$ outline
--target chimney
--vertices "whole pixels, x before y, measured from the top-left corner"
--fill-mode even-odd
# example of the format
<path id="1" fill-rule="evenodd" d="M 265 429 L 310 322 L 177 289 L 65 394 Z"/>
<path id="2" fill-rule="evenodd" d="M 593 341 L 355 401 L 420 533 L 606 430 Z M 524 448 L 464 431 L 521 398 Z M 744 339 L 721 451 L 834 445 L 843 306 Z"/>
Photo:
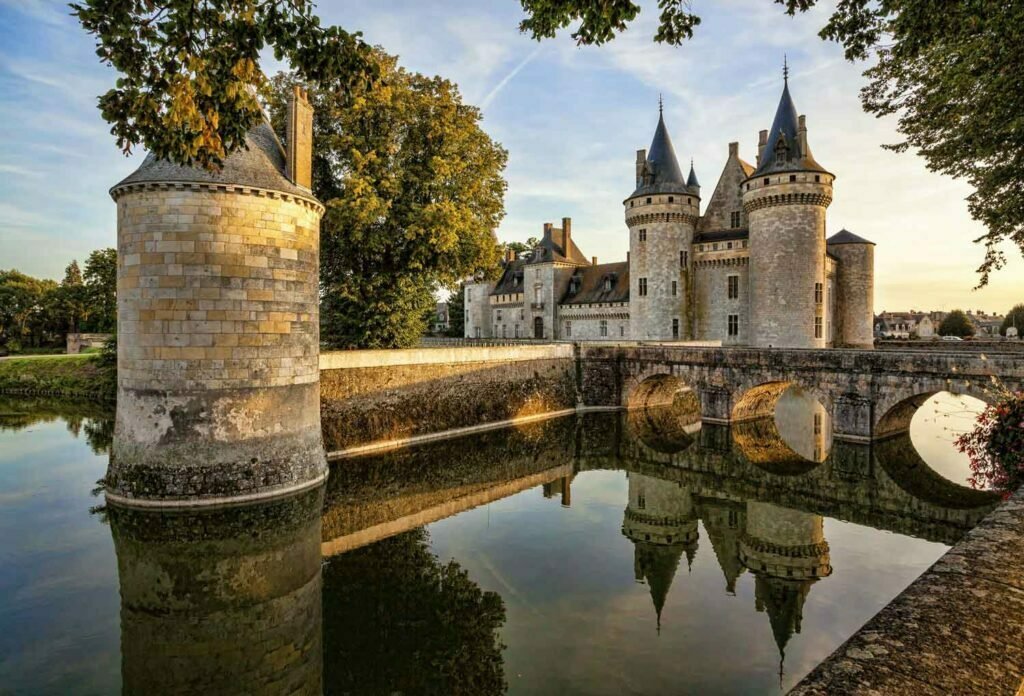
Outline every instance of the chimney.
<path id="1" fill-rule="evenodd" d="M 571 233 L 571 218 L 567 217 L 562 217 L 562 227 L 561 244 L 564 256 L 569 256 L 570 251 Z"/>
<path id="2" fill-rule="evenodd" d="M 296 185 L 311 190 L 311 174 L 313 109 L 309 102 L 306 90 L 298 85 L 294 85 L 288 100 L 288 109 L 286 129 L 286 176 Z"/>
<path id="3" fill-rule="evenodd" d="M 739 142 L 730 142 L 728 146 L 728 150 L 729 158 L 738 158 L 738 148 Z"/>
<path id="4" fill-rule="evenodd" d="M 636 166 L 636 187 L 642 186 L 644 170 L 646 164 L 647 154 L 645 149 L 637 149 Z"/>
<path id="5" fill-rule="evenodd" d="M 799 145 L 800 155 L 802 157 L 806 157 L 808 153 L 807 140 L 806 115 L 800 115 L 798 118 L 798 130 L 797 137 Z"/>
<path id="6" fill-rule="evenodd" d="M 543 240 L 553 241 L 552 236 L 552 232 L 553 224 L 549 222 L 543 224 Z"/>
<path id="7" fill-rule="evenodd" d="M 758 146 L 757 164 L 760 165 L 763 155 L 763 150 L 767 143 L 768 133 L 767 129 L 759 131 Z"/>
<path id="8" fill-rule="evenodd" d="M 505 261 L 508 263 L 512 263 L 516 258 L 516 251 L 512 249 L 507 247 L 505 255 Z"/>
<path id="9" fill-rule="evenodd" d="M 592 264 L 593 266 L 597 266 L 598 264 L 598 258 L 597 256 L 593 256 L 592 259 Z"/>

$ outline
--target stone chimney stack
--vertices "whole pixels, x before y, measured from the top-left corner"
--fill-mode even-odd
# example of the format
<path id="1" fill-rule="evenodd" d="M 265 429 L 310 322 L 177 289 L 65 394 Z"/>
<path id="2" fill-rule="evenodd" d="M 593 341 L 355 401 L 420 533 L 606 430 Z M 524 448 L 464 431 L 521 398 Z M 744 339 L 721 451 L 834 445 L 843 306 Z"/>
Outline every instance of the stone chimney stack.
<path id="1" fill-rule="evenodd" d="M 553 224 L 549 222 L 545 222 L 543 226 L 543 234 L 542 239 L 554 241 L 552 235 Z"/>
<path id="2" fill-rule="evenodd" d="M 505 259 L 506 263 L 512 263 L 516 258 L 516 253 L 512 248 L 507 248 L 505 254 Z"/>
<path id="3" fill-rule="evenodd" d="M 730 158 L 738 158 L 738 150 L 739 142 L 730 142 L 728 146 L 728 153 Z"/>
<path id="4" fill-rule="evenodd" d="M 306 89 L 296 84 L 289 96 L 286 132 L 286 175 L 295 185 L 311 190 L 312 178 L 311 171 L 313 128 L 313 109 L 309 102 Z"/>
<path id="5" fill-rule="evenodd" d="M 801 114 L 798 118 L 798 138 L 800 154 L 802 156 L 807 156 L 808 152 L 807 137 L 806 116 Z"/>
<path id="6" fill-rule="evenodd" d="M 569 256 L 571 237 L 571 218 L 567 217 L 562 217 L 561 245 L 564 255 Z"/>
<path id="7" fill-rule="evenodd" d="M 592 259 L 592 264 L 593 266 L 597 266 L 598 264 L 598 258 L 597 256 L 593 256 Z"/>
<path id="8" fill-rule="evenodd" d="M 768 130 L 761 130 L 759 133 L 758 144 L 757 165 L 761 165 L 760 164 L 762 160 L 764 147 L 766 146 L 768 137 Z"/>
<path id="9" fill-rule="evenodd" d="M 646 163 L 647 155 L 646 149 L 637 149 L 636 166 L 636 186 L 638 187 L 642 184 L 644 171 Z"/>

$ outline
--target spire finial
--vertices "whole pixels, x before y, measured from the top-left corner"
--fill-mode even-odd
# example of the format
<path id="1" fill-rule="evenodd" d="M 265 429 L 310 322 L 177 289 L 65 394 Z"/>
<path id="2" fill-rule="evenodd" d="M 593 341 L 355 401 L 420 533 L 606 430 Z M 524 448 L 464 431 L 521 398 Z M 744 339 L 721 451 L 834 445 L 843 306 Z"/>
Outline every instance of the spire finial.
<path id="1" fill-rule="evenodd" d="M 784 52 L 784 65 L 783 69 L 784 83 L 788 84 L 788 79 L 789 71 L 787 57 Z"/>
<path id="2" fill-rule="evenodd" d="M 662 95 L 663 94 L 659 93 L 659 116 L 663 116 L 663 102 Z"/>

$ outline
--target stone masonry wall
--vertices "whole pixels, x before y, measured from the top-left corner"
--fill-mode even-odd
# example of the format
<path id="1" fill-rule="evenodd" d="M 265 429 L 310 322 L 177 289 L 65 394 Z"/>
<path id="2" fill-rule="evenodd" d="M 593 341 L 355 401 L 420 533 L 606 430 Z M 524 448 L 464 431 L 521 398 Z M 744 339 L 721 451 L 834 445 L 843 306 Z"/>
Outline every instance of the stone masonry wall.
<path id="1" fill-rule="evenodd" d="M 826 345 L 827 303 L 816 304 L 815 283 L 824 283 L 825 237 L 825 212 L 831 197 L 831 184 L 799 181 L 792 183 L 778 183 L 779 176 L 772 175 L 770 185 L 754 187 L 744 195 L 744 205 L 749 217 L 751 324 L 753 330 L 751 345 L 762 347 L 822 348 Z M 815 338 L 815 316 L 822 316 L 822 336 Z"/>
<path id="2" fill-rule="evenodd" d="M 630 326 L 629 303 L 603 303 L 583 305 L 562 305 L 559 309 L 559 338 L 566 340 L 628 340 L 630 335 Z M 601 335 L 601 321 L 606 322 L 607 332 Z M 567 334 L 566 330 L 567 322 L 571 322 L 571 331 Z"/>
<path id="3" fill-rule="evenodd" d="M 751 337 L 749 314 L 750 298 L 749 275 L 749 255 L 744 251 L 697 253 L 693 266 L 694 282 L 694 310 L 695 340 L 720 340 L 723 345 L 748 345 Z M 738 276 L 738 299 L 728 299 L 728 278 L 731 274 Z M 738 315 L 738 336 L 728 336 L 728 315 Z"/>
<path id="4" fill-rule="evenodd" d="M 840 244 L 829 247 L 828 251 L 840 259 L 838 266 L 836 288 L 836 343 L 841 346 L 871 348 L 874 340 L 873 331 L 874 312 L 873 307 L 874 285 L 874 244 Z"/>
<path id="5" fill-rule="evenodd" d="M 687 274 L 680 264 L 680 252 L 690 252 L 699 209 L 699 197 L 683 194 L 666 195 L 659 194 L 651 196 L 639 196 L 626 202 L 626 221 L 630 231 L 630 317 L 632 338 L 636 340 L 673 340 L 672 323 L 675 318 L 679 323 L 679 341 L 690 338 L 690 321 L 687 309 L 688 301 Z M 647 284 L 647 296 L 640 295 L 639 284 L 644 277 Z M 672 281 L 676 282 L 676 295 L 672 294 Z M 645 230 L 646 240 L 642 242 L 640 230 Z"/>
<path id="6" fill-rule="evenodd" d="M 548 345 L 489 348 L 423 349 L 327 353 L 321 356 L 322 374 L 320 383 L 324 437 L 328 452 L 377 441 L 386 441 L 576 407 L 576 365 L 571 344 Z"/>
<path id="7" fill-rule="evenodd" d="M 121 497 L 176 499 L 262 494 L 322 478 L 327 469 L 321 454 L 317 384 L 319 377 L 318 262 L 320 205 L 313 200 L 239 187 L 172 184 L 127 186 L 114 192 L 118 210 L 118 404 L 115 441 L 107 481 L 108 490 Z"/>

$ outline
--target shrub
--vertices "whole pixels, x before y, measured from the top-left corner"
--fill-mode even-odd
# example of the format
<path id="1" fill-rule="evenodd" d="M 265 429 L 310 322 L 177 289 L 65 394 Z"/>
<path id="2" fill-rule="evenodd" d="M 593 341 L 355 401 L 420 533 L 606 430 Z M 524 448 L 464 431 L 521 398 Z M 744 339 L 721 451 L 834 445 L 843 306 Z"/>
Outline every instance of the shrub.
<path id="1" fill-rule="evenodd" d="M 955 442 L 959 450 L 969 456 L 972 473 L 970 480 L 972 487 L 992 489 L 1003 493 L 1006 498 L 1024 482 L 1024 392 L 1006 394 L 999 402 L 986 408 L 978 417 L 974 429 L 958 437 Z"/>

